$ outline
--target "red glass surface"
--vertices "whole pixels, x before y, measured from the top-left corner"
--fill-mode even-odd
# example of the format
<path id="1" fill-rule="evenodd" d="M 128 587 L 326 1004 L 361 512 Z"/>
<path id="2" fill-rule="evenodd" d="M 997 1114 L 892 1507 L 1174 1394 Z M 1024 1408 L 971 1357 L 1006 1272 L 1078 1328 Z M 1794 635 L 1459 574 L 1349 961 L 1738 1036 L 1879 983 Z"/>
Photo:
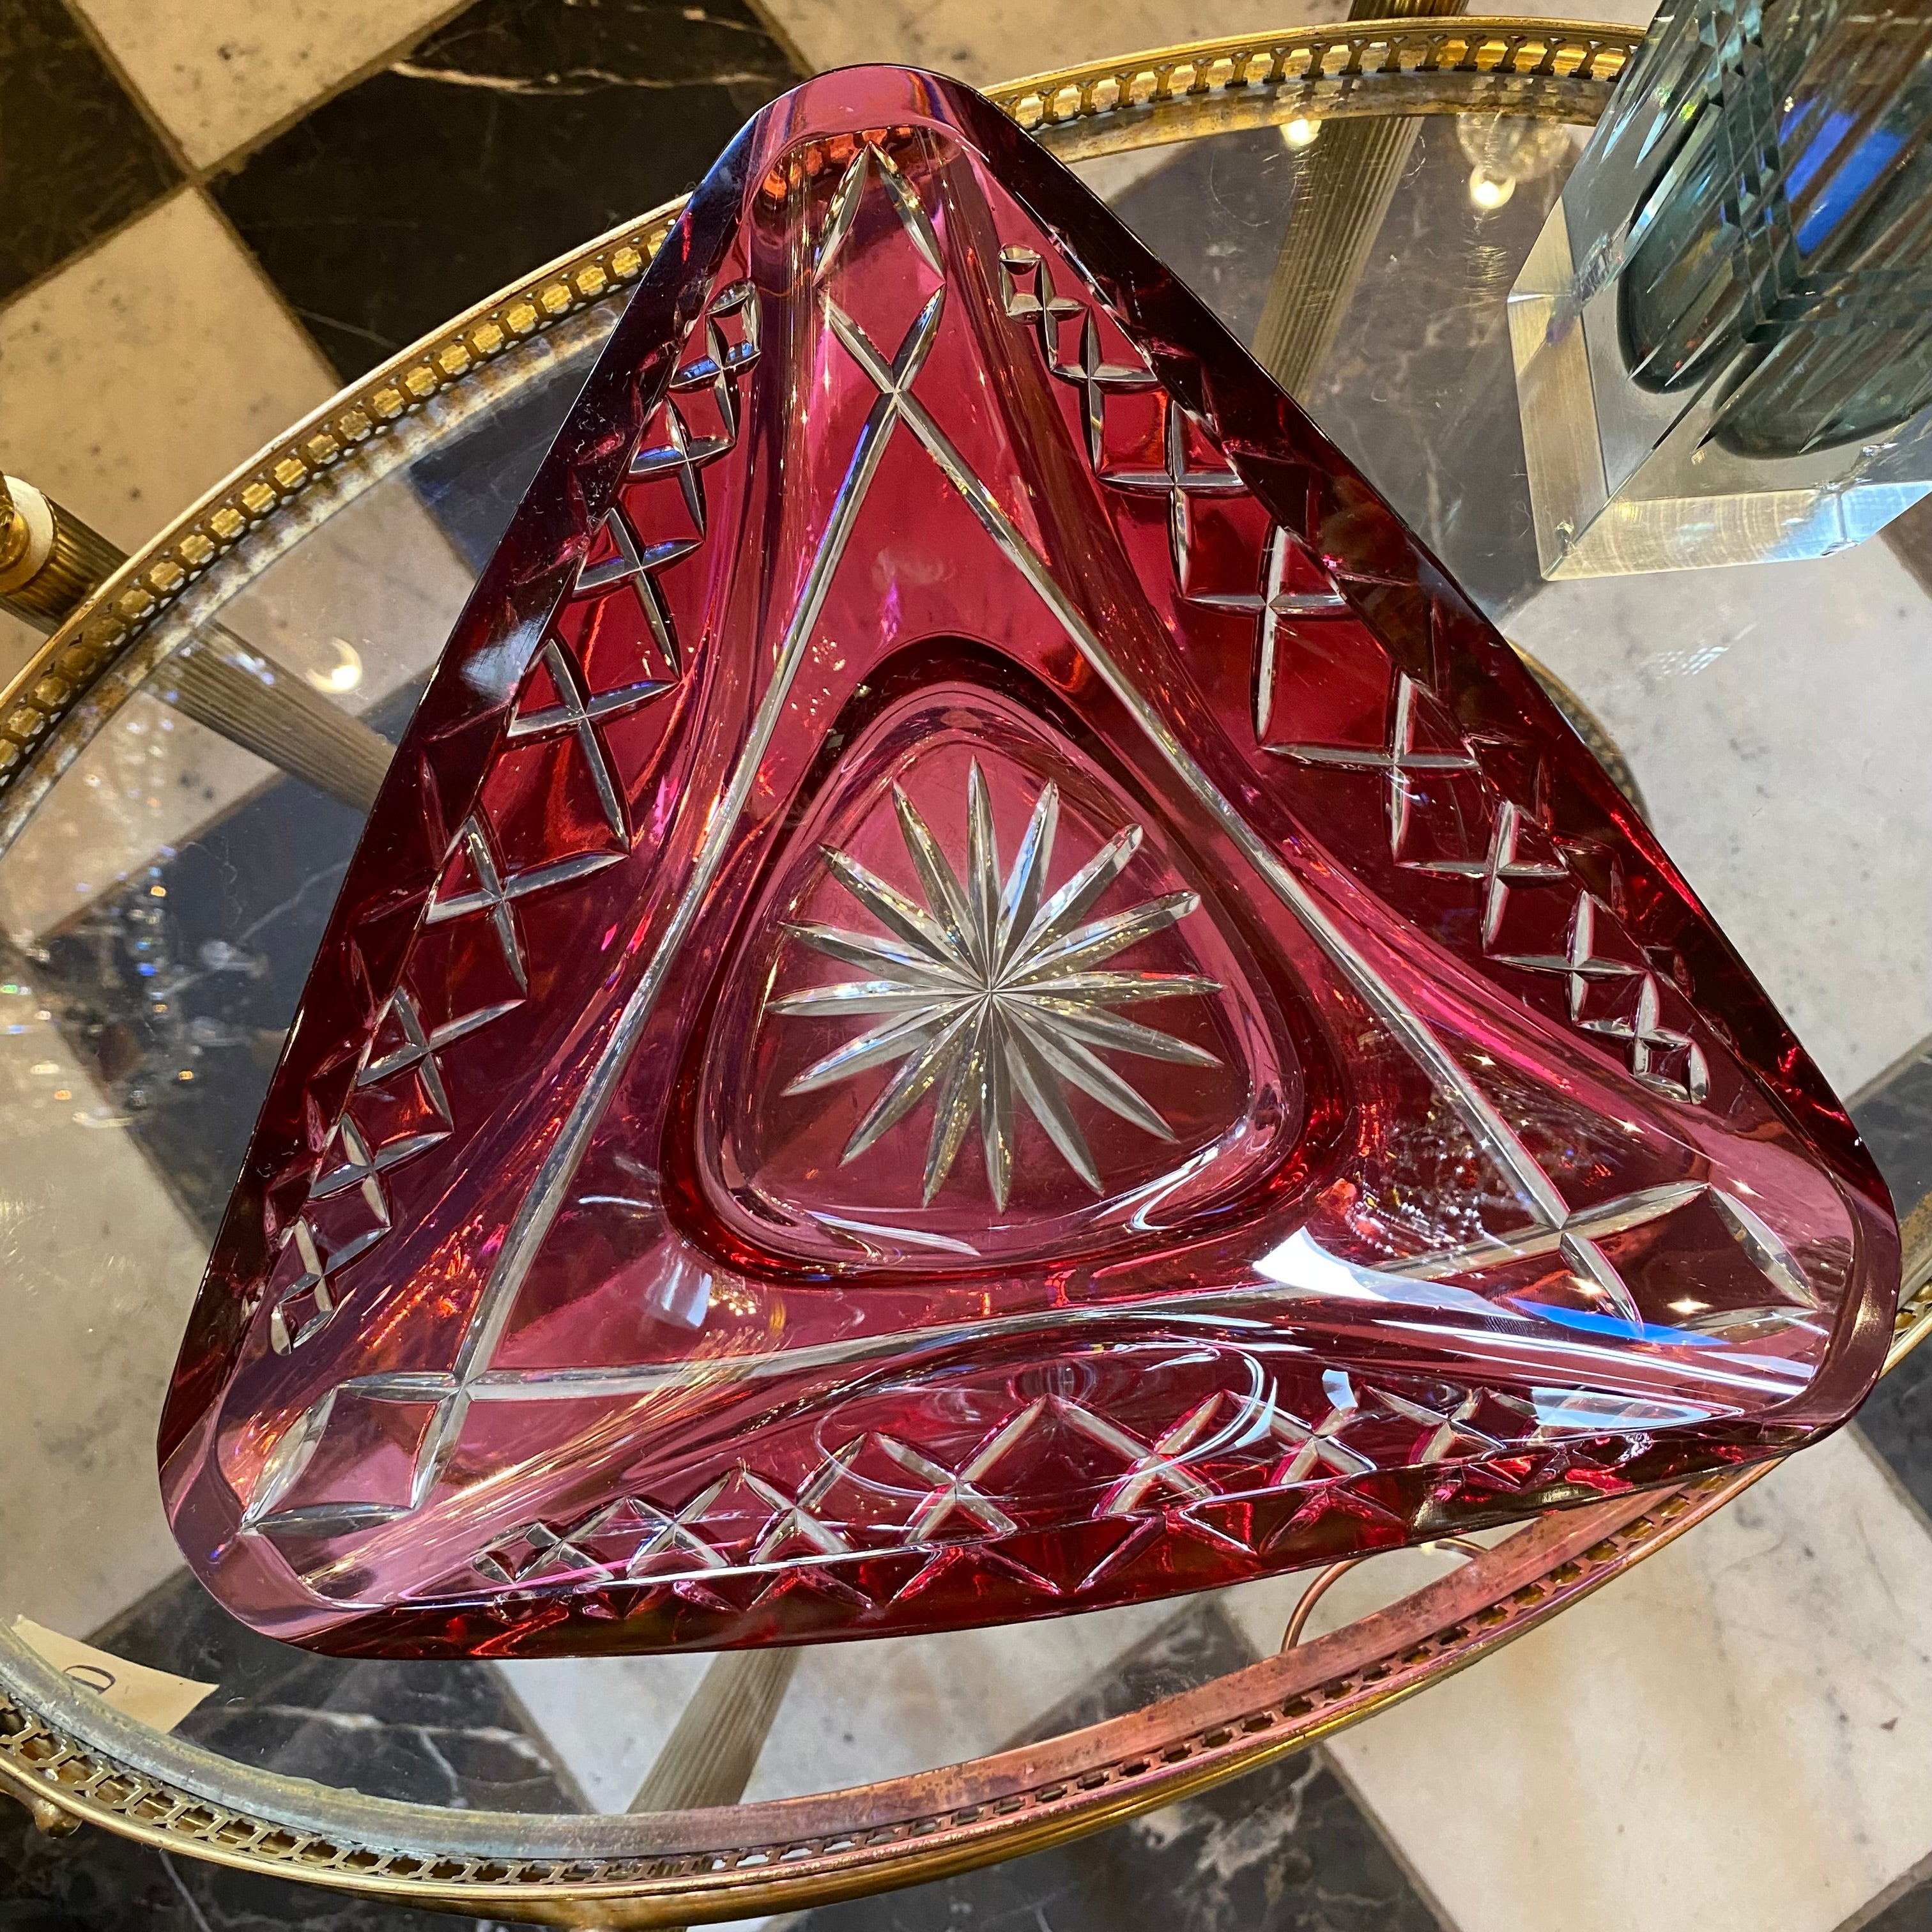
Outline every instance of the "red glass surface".
<path id="1" fill-rule="evenodd" d="M 714 170 L 650 271 L 462 620 L 406 737 L 334 914 L 185 1340 L 161 1436 L 166 1506 L 189 1561 L 237 1616 L 274 1635 L 346 1653 L 509 1655 L 726 1645 L 921 1630 L 1120 1604 L 1426 1538 L 1795 1448 L 1844 1418 L 1876 1372 L 1899 1274 L 1890 1204 L 1837 1101 L 1651 837 L 1490 628 L 1350 466 L 1101 206 L 978 96 L 929 76 L 870 68 L 815 80 L 759 116 Z"/>

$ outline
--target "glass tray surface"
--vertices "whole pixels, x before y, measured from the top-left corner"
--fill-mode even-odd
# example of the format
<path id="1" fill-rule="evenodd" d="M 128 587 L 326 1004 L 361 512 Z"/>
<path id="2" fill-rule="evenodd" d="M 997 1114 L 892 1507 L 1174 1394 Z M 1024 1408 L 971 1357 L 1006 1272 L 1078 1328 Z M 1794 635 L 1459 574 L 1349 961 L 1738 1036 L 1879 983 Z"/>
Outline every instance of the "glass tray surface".
<path id="1" fill-rule="evenodd" d="M 178 1732 L 233 1761 L 412 1803 L 568 1816 L 623 1810 L 704 1670 L 703 1657 L 412 1666 L 306 1657 L 241 1634 L 183 1577 L 152 1477 L 154 1431 L 180 1332 L 361 819 L 170 708 L 164 652 L 219 620 L 394 742 L 479 572 L 625 302 L 620 291 L 500 358 L 472 398 L 424 413 L 388 472 L 353 492 L 317 487 L 297 526 L 218 562 L 155 628 L 147 682 L 108 708 L 0 859 L 0 1303 L 18 1394 L 0 1420 L 0 1617 L 21 1616 L 215 1686 Z M 1660 838 L 1840 1091 L 1853 1090 L 1913 1043 L 1924 950 L 1860 944 L 1872 904 L 1901 902 L 1923 869 L 1932 823 L 1914 788 L 1909 723 L 1886 712 L 1925 594 L 1878 546 L 1820 563 L 1546 586 L 1537 579 L 1504 299 L 1580 144 L 1581 131 L 1495 207 L 1478 202 L 1454 118 L 1425 121 L 1386 225 L 1308 400 L 1312 413 L 1504 631 L 1574 689 L 1628 758 Z M 800 1664 L 748 1796 L 777 1801 L 934 1768 L 1088 1719 L 1064 1702 L 1100 1658 L 1128 1653 L 1168 1614 L 1155 1604 L 1080 1618 L 829 1648 Z M 1260 322 L 1300 176 L 1313 153 L 1265 124 L 1079 164 L 1097 191 L 1244 342 Z M 570 1750 L 548 1755 L 515 1742 L 454 1766 L 433 1748 L 438 1727 L 483 1712 L 507 1738 L 534 1725 Z M 352 1722 L 319 1726 L 314 1713 L 381 1712 L 400 1698 L 427 1740 L 419 1748 L 358 1751 Z M 1278 1642 L 1305 1577 L 1225 1592 L 1240 1628 Z M 1387 1557 L 1388 1598 L 1455 1572 L 1464 1554 L 1444 1549 Z M 1214 1670 L 1182 1654 L 1135 1674 L 1137 1698 L 1194 1691 Z"/>

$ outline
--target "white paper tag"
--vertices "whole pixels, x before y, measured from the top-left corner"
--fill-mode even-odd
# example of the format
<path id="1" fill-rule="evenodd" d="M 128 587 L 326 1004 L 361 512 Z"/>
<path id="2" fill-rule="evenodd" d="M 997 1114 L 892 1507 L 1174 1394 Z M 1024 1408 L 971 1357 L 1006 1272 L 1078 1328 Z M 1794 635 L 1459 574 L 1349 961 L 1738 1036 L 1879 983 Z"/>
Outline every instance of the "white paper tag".
<path id="1" fill-rule="evenodd" d="M 74 1682 L 99 1695 L 112 1708 L 159 1731 L 170 1732 L 218 1687 L 128 1662 L 16 1615 L 14 1632 L 32 1650 Z"/>

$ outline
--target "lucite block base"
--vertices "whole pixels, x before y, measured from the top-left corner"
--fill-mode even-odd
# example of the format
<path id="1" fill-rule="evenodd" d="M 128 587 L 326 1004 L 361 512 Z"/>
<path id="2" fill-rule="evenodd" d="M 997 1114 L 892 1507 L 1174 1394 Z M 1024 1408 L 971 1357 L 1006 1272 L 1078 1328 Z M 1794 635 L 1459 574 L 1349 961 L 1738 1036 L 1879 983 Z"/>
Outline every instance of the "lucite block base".
<path id="1" fill-rule="evenodd" d="M 1540 572 L 1546 578 L 1569 578 L 1820 557 L 1864 542 L 1932 490 L 1932 410 L 1886 437 L 1780 458 L 1745 456 L 1712 437 L 1713 420 L 1730 384 L 1721 376 L 1689 392 L 1650 392 L 1633 379 L 1618 327 L 1617 280 L 1592 290 L 1576 269 L 1572 225 L 1577 216 L 1568 193 L 1553 209 L 1509 297 L 1508 315 Z"/>

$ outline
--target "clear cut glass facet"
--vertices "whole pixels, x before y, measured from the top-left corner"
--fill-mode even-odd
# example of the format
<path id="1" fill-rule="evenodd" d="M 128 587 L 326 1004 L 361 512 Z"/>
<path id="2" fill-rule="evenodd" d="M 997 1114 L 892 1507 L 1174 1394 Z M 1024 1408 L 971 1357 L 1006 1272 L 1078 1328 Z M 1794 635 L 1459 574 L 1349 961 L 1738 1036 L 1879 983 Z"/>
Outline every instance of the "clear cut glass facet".
<path id="1" fill-rule="evenodd" d="M 1498 637 L 1350 465 L 1099 203 L 969 89 L 892 69 L 814 80 L 760 114 L 712 172 L 641 287 L 456 628 L 345 880 L 184 1342 L 162 1433 L 162 1484 L 181 1546 L 216 1594 L 258 1629 L 326 1649 L 405 1656 L 649 1650 L 926 1630 L 1123 1603 L 1432 1536 L 1794 1447 L 1844 1418 L 1877 1371 L 1898 1274 L 1890 1204 L 1834 1098 L 1662 854 Z"/>

